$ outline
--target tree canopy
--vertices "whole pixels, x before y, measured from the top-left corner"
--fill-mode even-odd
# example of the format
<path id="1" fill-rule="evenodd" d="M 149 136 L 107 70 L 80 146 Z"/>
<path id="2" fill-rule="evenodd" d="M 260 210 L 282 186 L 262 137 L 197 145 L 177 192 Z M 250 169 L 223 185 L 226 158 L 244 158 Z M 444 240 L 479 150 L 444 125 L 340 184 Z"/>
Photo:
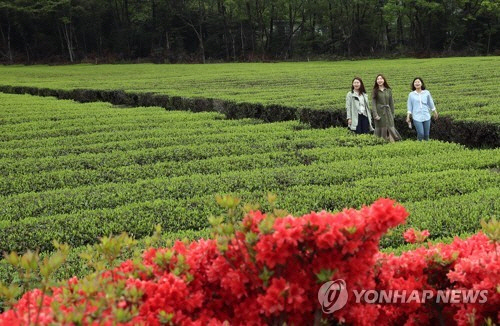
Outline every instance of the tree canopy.
<path id="1" fill-rule="evenodd" d="M 2 63 L 68 62 L 94 61 L 109 62 L 148 60 L 155 62 L 187 62 L 277 60 L 319 58 L 367 57 L 408 55 L 412 56 L 498 54 L 500 50 L 500 1 L 493 0 L 103 0 L 0 0 L 0 59 Z"/>

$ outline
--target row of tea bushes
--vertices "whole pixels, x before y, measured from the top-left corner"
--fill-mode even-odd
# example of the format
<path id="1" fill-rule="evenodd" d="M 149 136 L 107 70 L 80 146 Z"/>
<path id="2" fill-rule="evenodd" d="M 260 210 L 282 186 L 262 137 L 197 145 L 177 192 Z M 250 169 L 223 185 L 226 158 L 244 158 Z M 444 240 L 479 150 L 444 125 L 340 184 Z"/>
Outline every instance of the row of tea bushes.
<path id="1" fill-rule="evenodd" d="M 166 198 L 186 198 L 200 194 L 211 194 L 235 192 L 240 190 L 264 193 L 269 190 L 282 189 L 297 185 L 309 185 L 316 184 L 329 186 L 369 178 L 406 174 L 425 173 L 460 168 L 466 171 L 472 167 L 479 168 L 494 166 L 500 163 L 499 154 L 484 152 L 491 155 L 476 156 L 455 161 L 453 165 L 447 164 L 446 159 L 450 154 L 437 155 L 428 160 L 426 156 L 404 157 L 396 165 L 392 158 L 343 161 L 330 163 L 320 163 L 273 168 L 267 168 L 239 171 L 222 172 L 211 174 L 193 174 L 170 178 L 158 177 L 150 179 L 142 179 L 133 183 L 107 183 L 99 185 L 81 186 L 7 196 L 0 198 L 0 210 L 3 220 L 17 220 L 30 216 L 46 215 L 50 213 L 71 213 L 83 209 L 95 209 L 116 207 L 130 202 Z M 488 182 L 500 181 L 500 174 L 484 170 L 485 175 L 492 177 Z M 474 180 L 475 176 L 472 175 L 456 182 Z M 404 184 L 393 184 L 392 188 L 403 189 Z M 407 189 L 410 193 L 415 190 Z M 401 191 L 400 196 L 405 194 Z"/>
<path id="2" fill-rule="evenodd" d="M 291 151 L 277 150 L 273 152 L 223 156 L 213 156 L 209 158 L 186 161 L 174 161 L 158 162 L 150 164 L 128 164 L 117 167 L 107 167 L 88 169 L 61 169 L 41 172 L 25 173 L 20 176 L 16 173 L 11 173 L 0 180 L 0 194 L 4 196 L 26 192 L 38 192 L 52 189 L 111 183 L 136 182 L 142 179 L 153 179 L 159 176 L 166 177 L 172 177 L 196 174 L 209 174 L 265 168 L 275 168 L 283 166 L 295 166 L 301 164 L 307 165 L 317 162 L 327 163 L 341 161 L 390 158 L 392 157 L 424 155 L 431 152 L 435 155 L 439 154 L 446 161 L 452 163 L 451 156 L 444 153 L 452 153 L 458 150 L 463 152 L 462 157 L 467 156 L 470 167 L 484 167 L 491 163 L 485 158 L 493 155 L 487 151 L 465 151 L 457 145 L 446 143 L 432 142 L 426 147 L 416 147 L 413 142 L 399 142 L 391 145 L 384 144 L 368 146 L 362 151 L 354 150 L 350 146 L 316 148 Z M 472 162 L 476 162 L 475 166 Z"/>

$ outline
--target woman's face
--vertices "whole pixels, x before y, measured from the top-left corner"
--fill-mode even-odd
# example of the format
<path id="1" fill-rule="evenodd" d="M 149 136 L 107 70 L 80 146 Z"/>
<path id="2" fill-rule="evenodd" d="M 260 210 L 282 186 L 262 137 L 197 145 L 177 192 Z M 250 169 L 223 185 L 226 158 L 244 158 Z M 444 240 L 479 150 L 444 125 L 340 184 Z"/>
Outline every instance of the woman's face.
<path id="1" fill-rule="evenodd" d="M 413 84 L 416 89 L 420 89 L 422 85 L 422 83 L 420 79 L 416 79 L 413 83 Z"/>
<path id="2" fill-rule="evenodd" d="M 377 83 L 380 87 L 381 86 L 383 85 L 385 81 L 383 77 L 382 76 L 378 76 L 377 79 Z"/>
<path id="3" fill-rule="evenodd" d="M 361 85 L 360 81 L 356 79 L 355 79 L 352 84 L 352 85 L 354 88 L 354 90 L 359 90 Z"/>

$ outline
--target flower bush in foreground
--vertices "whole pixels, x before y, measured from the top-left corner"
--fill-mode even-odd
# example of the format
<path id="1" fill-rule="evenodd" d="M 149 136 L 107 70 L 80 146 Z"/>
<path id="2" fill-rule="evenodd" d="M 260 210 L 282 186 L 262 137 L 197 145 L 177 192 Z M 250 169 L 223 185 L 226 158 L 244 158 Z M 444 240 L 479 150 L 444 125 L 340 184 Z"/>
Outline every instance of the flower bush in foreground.
<path id="1" fill-rule="evenodd" d="M 275 209 L 270 215 L 250 210 L 239 224 L 235 225 L 237 201 L 226 197 L 223 201 L 229 212 L 225 219 L 213 218 L 214 239 L 189 243 L 177 242 L 170 248 L 152 248 L 144 252 L 141 260 L 129 260 L 117 267 L 80 280 L 73 278 L 66 285 L 52 288 L 47 293 L 37 290 L 26 293 L 12 308 L 0 316 L 0 325 L 18 325 L 32 323 L 47 325 L 53 323 L 69 324 L 178 325 L 284 325 L 320 325 L 325 319 L 349 324 L 370 325 L 376 322 L 395 325 L 430 324 L 444 320 L 465 324 L 471 321 L 481 324 L 486 318 L 498 322 L 500 279 L 500 263 L 497 252 L 497 244 L 481 233 L 467 240 L 457 240 L 450 245 L 431 245 L 407 252 L 399 257 L 380 253 L 378 246 L 380 238 L 388 229 L 404 222 L 408 214 L 404 208 L 388 199 L 380 199 L 371 205 L 358 210 L 348 209 L 336 214 L 326 212 L 312 213 L 299 217 L 293 217 Z M 484 304 L 451 304 L 436 306 L 430 303 L 388 304 L 356 303 L 354 296 L 349 296 L 346 306 L 332 314 L 323 314 L 317 299 L 318 290 L 324 282 L 343 278 L 351 290 L 374 289 L 428 289 L 436 291 L 442 289 L 488 289 L 488 301 Z"/>
<path id="2" fill-rule="evenodd" d="M 389 319 L 393 325 L 403 324 L 408 325 L 435 324 L 443 320 L 452 325 L 481 325 L 488 319 L 497 323 L 500 319 L 500 260 L 498 254 L 498 244 L 494 243 L 484 233 L 480 232 L 466 240 L 457 239 L 452 243 L 448 245 L 443 244 L 431 245 L 427 248 L 423 247 L 404 253 L 400 256 L 379 253 L 377 257 L 378 263 L 376 276 L 377 284 L 377 289 L 406 291 L 419 290 L 419 294 L 425 291 L 432 291 L 434 299 L 437 295 L 436 292 L 441 290 L 445 298 L 450 296 L 452 291 L 465 293 L 469 290 L 486 290 L 487 295 L 482 301 L 449 303 L 432 300 L 423 303 L 417 301 L 404 304 L 386 304 L 381 307 L 378 319 L 381 323 Z"/>
<path id="3" fill-rule="evenodd" d="M 431 234 L 428 230 L 419 231 L 412 228 L 411 228 L 404 232 L 403 236 L 406 242 L 411 243 L 420 243 L 424 242 L 426 238 Z"/>

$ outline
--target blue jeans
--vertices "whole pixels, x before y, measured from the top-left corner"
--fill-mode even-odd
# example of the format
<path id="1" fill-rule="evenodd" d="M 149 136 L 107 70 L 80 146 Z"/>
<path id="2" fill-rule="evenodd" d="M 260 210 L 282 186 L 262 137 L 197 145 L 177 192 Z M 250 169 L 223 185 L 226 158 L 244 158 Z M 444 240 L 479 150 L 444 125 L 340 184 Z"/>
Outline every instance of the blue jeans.
<path id="1" fill-rule="evenodd" d="M 417 139 L 420 141 L 425 140 L 429 140 L 429 138 L 431 121 L 430 119 L 422 122 L 414 120 L 413 119 L 413 123 L 417 132 Z"/>

